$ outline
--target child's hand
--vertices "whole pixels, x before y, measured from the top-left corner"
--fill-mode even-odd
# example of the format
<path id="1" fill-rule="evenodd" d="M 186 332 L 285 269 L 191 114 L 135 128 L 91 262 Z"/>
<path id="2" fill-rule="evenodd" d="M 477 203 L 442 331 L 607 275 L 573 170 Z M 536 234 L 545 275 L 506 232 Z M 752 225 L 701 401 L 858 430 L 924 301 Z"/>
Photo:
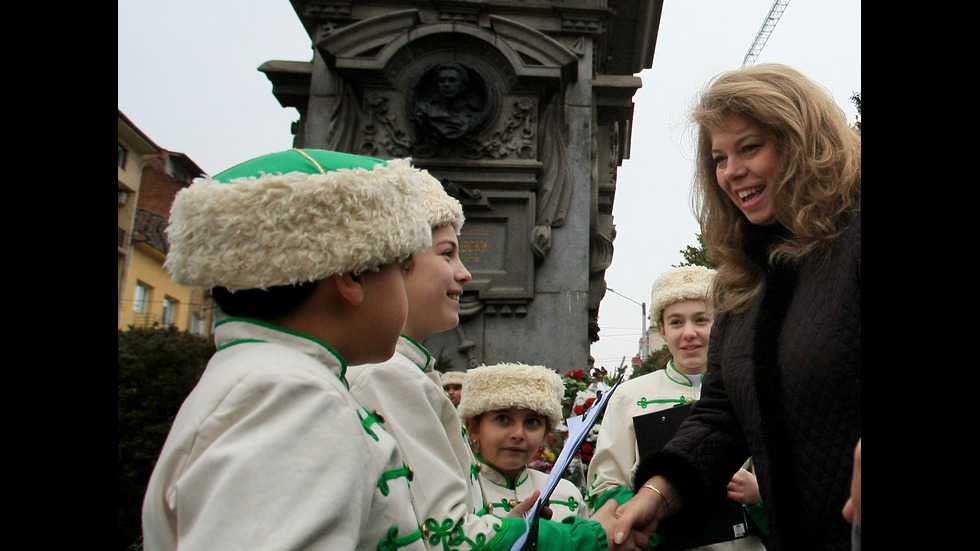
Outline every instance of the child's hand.
<path id="1" fill-rule="evenodd" d="M 508 513 L 507 517 L 522 517 L 532 509 L 534 504 L 540 495 L 540 491 L 536 490 L 531 496 L 527 498 L 517 505 Z M 552 509 L 545 504 L 539 511 L 539 517 L 550 521 L 553 515 Z"/>

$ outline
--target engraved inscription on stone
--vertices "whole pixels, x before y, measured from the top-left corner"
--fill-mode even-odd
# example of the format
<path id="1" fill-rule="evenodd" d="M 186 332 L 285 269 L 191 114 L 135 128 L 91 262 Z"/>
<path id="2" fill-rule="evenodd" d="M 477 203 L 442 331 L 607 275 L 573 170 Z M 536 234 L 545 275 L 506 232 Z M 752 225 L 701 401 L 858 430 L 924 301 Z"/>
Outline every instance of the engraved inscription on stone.
<path id="1" fill-rule="evenodd" d="M 506 270 L 504 251 L 506 240 L 506 225 L 502 222 L 467 220 L 458 238 L 460 259 L 470 271 Z"/>

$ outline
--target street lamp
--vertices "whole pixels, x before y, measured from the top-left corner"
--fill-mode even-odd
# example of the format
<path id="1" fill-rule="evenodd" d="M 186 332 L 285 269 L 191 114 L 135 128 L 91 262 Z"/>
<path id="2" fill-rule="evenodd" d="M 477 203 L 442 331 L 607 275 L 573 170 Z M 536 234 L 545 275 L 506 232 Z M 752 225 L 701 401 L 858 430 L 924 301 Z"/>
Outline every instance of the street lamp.
<path id="1" fill-rule="evenodd" d="M 647 323 L 646 306 L 645 302 L 642 303 L 638 302 L 631 298 L 621 294 L 611 288 L 607 287 L 607 291 L 611 292 L 636 304 L 641 306 L 642 310 L 642 334 L 641 338 L 642 348 L 641 347 L 642 356 L 641 360 L 645 360 L 650 354 L 649 347 L 649 338 L 647 330 Z"/>

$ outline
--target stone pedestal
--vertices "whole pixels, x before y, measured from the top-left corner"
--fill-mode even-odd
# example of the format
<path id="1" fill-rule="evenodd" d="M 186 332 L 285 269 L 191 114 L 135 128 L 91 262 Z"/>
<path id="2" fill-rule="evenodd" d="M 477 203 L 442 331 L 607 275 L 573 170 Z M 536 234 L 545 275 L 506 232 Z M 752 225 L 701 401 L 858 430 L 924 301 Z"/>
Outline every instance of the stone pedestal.
<path id="1" fill-rule="evenodd" d="M 310 37 L 315 51 L 310 62 L 270 61 L 260 67 L 273 84 L 273 93 L 284 107 L 295 107 L 302 117 L 293 126 L 296 147 L 333 149 L 382 158 L 412 157 L 414 164 L 431 172 L 463 204 L 466 222 L 459 238 L 463 262 L 474 276 L 461 299 L 461 323 L 457 329 L 434 335 L 423 344 L 435 355 L 451 361 L 455 370 L 499 362 L 541 364 L 563 371 L 591 368 L 590 344 L 598 338 L 597 306 L 605 293 L 604 272 L 611 262 L 615 232 L 611 214 L 618 168 L 628 154 L 634 92 L 642 84 L 634 74 L 651 66 L 662 2 L 656 1 L 465 1 L 386 2 L 325 0 L 291 1 Z"/>

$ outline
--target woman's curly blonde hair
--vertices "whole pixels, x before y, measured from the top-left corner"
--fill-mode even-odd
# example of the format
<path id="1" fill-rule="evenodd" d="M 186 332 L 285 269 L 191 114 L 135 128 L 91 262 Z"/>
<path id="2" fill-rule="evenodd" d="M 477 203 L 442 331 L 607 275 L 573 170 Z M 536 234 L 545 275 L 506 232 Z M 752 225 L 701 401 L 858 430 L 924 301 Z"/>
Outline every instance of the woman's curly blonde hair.
<path id="1" fill-rule="evenodd" d="M 731 115 L 740 115 L 758 123 L 769 138 L 776 141 L 779 152 L 774 181 L 769 186 L 776 222 L 789 230 L 791 237 L 770 250 L 769 263 L 779 260 L 794 262 L 811 257 L 822 258 L 842 228 L 844 216 L 859 201 L 861 190 L 861 138 L 858 131 L 849 126 L 844 113 L 827 90 L 791 67 L 769 63 L 738 69 L 721 74 L 708 84 L 692 114 L 697 130 L 696 167 L 692 192 L 692 206 L 701 226 L 704 244 L 719 266 L 714 283 L 714 301 L 717 312 L 744 310 L 762 291 L 765 275 L 743 252 L 749 221 L 719 186 L 712 151 L 711 133 L 724 127 L 724 120 Z"/>

